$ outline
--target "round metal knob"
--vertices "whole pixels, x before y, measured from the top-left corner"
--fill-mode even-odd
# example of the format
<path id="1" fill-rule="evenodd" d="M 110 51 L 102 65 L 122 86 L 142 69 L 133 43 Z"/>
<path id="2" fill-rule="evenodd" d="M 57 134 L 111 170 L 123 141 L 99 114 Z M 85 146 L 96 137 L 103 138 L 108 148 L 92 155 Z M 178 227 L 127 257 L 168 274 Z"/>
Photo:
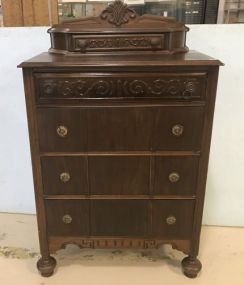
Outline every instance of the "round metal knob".
<path id="1" fill-rule="evenodd" d="M 178 124 L 176 126 L 175 124 L 172 128 L 172 133 L 173 135 L 178 137 L 182 135 L 184 130 L 184 127 L 182 125 Z"/>
<path id="2" fill-rule="evenodd" d="M 54 88 L 52 84 L 50 83 L 46 83 L 48 84 L 44 85 L 43 90 L 44 94 L 47 95 L 51 95 L 52 94 L 54 90 L 53 91 Z"/>
<path id="3" fill-rule="evenodd" d="M 59 137 L 60 136 L 62 138 L 66 137 L 68 133 L 68 128 L 65 126 L 62 125 L 58 126 L 56 130 Z"/>
<path id="4" fill-rule="evenodd" d="M 62 218 L 63 222 L 66 224 L 70 224 L 72 221 L 72 217 L 71 216 L 67 214 L 68 215 L 64 215 Z"/>
<path id="5" fill-rule="evenodd" d="M 179 181 L 180 177 L 179 173 L 175 172 L 173 172 L 169 174 L 169 178 L 168 176 L 170 182 L 175 183 Z"/>
<path id="6" fill-rule="evenodd" d="M 155 48 L 156 47 L 160 44 L 160 39 L 158 38 L 152 38 L 151 41 L 151 46 Z"/>
<path id="7" fill-rule="evenodd" d="M 166 221 L 168 225 L 174 225 L 176 222 L 176 217 L 174 216 L 170 216 L 166 218 Z"/>
<path id="8" fill-rule="evenodd" d="M 83 39 L 82 39 L 78 41 L 78 46 L 80 47 L 81 51 L 85 51 L 85 50 L 87 46 L 87 40 Z"/>
<path id="9" fill-rule="evenodd" d="M 68 182 L 70 179 L 70 174 L 66 172 L 64 172 L 60 174 L 60 180 L 64 183 Z"/>

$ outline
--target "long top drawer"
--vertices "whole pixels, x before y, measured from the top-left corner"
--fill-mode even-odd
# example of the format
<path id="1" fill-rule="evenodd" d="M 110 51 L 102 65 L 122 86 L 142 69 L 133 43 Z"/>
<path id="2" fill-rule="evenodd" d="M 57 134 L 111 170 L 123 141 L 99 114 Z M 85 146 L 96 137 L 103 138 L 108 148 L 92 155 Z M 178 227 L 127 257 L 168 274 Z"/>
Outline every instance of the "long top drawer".
<path id="1" fill-rule="evenodd" d="M 42 103 L 64 100 L 68 101 L 73 100 L 96 99 L 118 99 L 125 98 L 129 99 L 148 98 L 159 98 L 188 101 L 197 100 L 204 100 L 206 88 L 206 72 L 170 73 L 132 73 L 127 73 L 43 73 L 35 73 L 35 85 L 37 102 Z"/>

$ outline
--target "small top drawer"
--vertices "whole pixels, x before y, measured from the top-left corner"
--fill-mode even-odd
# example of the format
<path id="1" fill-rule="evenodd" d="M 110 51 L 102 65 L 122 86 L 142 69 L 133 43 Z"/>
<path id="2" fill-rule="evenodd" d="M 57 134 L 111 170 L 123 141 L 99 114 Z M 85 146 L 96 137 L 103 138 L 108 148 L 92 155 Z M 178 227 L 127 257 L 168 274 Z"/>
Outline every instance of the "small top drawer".
<path id="1" fill-rule="evenodd" d="M 204 96 L 206 87 L 206 79 L 207 77 L 205 72 L 194 73 L 186 73 L 103 73 L 96 74 L 92 73 L 35 73 L 35 85 L 37 97 L 37 101 L 40 103 L 47 103 L 54 100 L 57 101 L 64 101 L 88 99 L 97 99 L 102 98 L 109 99 L 118 99 L 125 98 L 129 99 L 142 98 L 159 98 L 183 100 L 204 100 Z"/>

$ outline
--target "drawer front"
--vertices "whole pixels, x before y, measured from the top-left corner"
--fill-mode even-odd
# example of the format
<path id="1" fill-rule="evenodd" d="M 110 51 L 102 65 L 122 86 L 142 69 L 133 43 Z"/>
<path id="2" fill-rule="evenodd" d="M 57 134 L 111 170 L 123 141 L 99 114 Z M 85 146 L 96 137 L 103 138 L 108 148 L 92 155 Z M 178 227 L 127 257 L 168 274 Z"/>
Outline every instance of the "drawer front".
<path id="1" fill-rule="evenodd" d="M 47 227 L 48 234 L 51 236 L 80 236 L 89 235 L 89 201 L 67 200 L 48 200 L 45 204 L 46 207 Z"/>
<path id="2" fill-rule="evenodd" d="M 173 239 L 191 239 L 192 233 L 195 200 L 155 200 L 151 201 L 153 207 L 149 207 L 149 201 L 145 200 L 53 200 L 49 200 L 45 202 L 47 219 L 47 230 L 49 236 L 103 236 L 146 237 L 150 235 L 154 238 Z"/>
<path id="3" fill-rule="evenodd" d="M 154 237 L 163 237 L 166 239 L 191 239 L 192 233 L 195 200 L 153 200 L 152 203 L 152 233 Z"/>
<path id="4" fill-rule="evenodd" d="M 138 151 L 165 150 L 199 150 L 200 146 L 204 112 L 204 107 L 164 107 L 138 108 L 135 107 L 131 108 L 108 108 L 92 109 L 88 111 L 88 150 L 93 151 L 114 151 L 119 150 L 123 151 L 130 150 Z M 182 128 L 182 131 L 177 129 Z"/>
<path id="5" fill-rule="evenodd" d="M 173 107 L 112 107 L 86 108 L 42 108 L 38 109 L 38 126 L 40 145 L 41 151 L 128 151 L 175 150 L 200 150 L 201 136 L 203 124 L 204 107 L 183 107 L 175 106 Z"/>
<path id="6" fill-rule="evenodd" d="M 49 195 L 68 195 L 81 194 L 85 195 L 88 194 L 87 171 L 87 163 L 85 157 L 42 157 L 41 162 L 42 168 L 43 188 L 44 194 Z"/>
<path id="7" fill-rule="evenodd" d="M 89 159 L 89 183 L 91 195 L 144 195 L 149 194 L 150 158 L 149 157 L 129 156 L 90 156 Z"/>
<path id="8" fill-rule="evenodd" d="M 137 151 L 150 150 L 152 147 L 153 132 L 154 116 L 152 108 L 144 108 L 130 107 L 130 108 L 113 107 L 111 108 L 96 108 L 88 110 L 88 151 Z"/>
<path id="9" fill-rule="evenodd" d="M 91 210 L 91 235 L 98 236 L 145 236 L 148 232 L 148 202 L 145 200 L 90 200 Z"/>
<path id="10" fill-rule="evenodd" d="M 199 158 L 196 156 L 189 156 L 185 157 L 181 156 L 175 156 L 171 157 L 155 157 L 154 166 L 155 167 L 154 174 L 154 191 L 153 191 L 155 195 L 194 195 L 196 192 L 196 184 L 197 180 L 198 166 Z"/>
<path id="11" fill-rule="evenodd" d="M 37 100 L 44 103 L 50 100 L 58 101 L 63 100 L 68 101 L 73 99 L 77 100 L 103 98 L 107 99 L 136 98 L 160 98 L 180 100 L 204 100 L 206 88 L 206 79 L 207 77 L 205 72 L 191 72 L 186 73 L 121 73 L 117 74 L 107 73 L 103 73 L 99 74 L 95 73 L 35 73 L 35 85 L 37 97 Z"/>
<path id="12" fill-rule="evenodd" d="M 154 118 L 154 129 L 153 150 L 175 150 L 179 151 L 184 150 L 189 151 L 194 150 L 196 151 L 201 149 L 201 144 L 203 124 L 204 114 L 204 107 L 191 107 L 168 107 L 155 109 Z"/>
<path id="13" fill-rule="evenodd" d="M 45 195 L 74 195 L 78 194 L 83 195 L 119 195 L 150 195 L 150 156 L 90 156 L 86 158 L 82 156 L 78 157 L 67 157 L 42 157 L 41 162 L 42 167 L 43 189 Z M 162 156 L 164 157 L 154 156 L 151 177 L 153 172 L 153 195 L 194 195 L 196 191 L 196 185 L 198 169 L 198 156 L 189 156 L 185 157 L 181 156 Z M 89 184 L 90 193 L 88 189 Z"/>
<path id="14" fill-rule="evenodd" d="M 124 35 L 112 35 L 108 36 L 108 35 L 104 36 L 100 35 L 72 35 L 70 46 L 70 50 L 73 52 L 79 52 L 77 53 L 104 51 L 104 52 L 133 50 L 134 51 L 143 50 L 141 51 L 150 50 L 165 50 L 167 46 L 165 42 L 165 34 L 159 34 L 133 34 L 129 33 Z"/>
<path id="15" fill-rule="evenodd" d="M 41 151 L 51 151 L 55 152 L 68 151 L 85 151 L 87 143 L 86 124 L 86 111 L 81 109 L 51 108 L 42 108 L 37 110 L 38 126 L 39 142 Z"/>

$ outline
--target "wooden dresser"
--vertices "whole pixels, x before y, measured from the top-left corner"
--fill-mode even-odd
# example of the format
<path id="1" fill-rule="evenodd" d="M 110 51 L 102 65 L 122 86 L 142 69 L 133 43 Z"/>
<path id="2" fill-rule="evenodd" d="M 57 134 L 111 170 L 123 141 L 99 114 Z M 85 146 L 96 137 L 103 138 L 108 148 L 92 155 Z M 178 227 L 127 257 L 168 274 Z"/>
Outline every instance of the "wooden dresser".
<path id="1" fill-rule="evenodd" d="M 197 257 L 198 253 L 214 108 L 219 66 L 221 62 L 194 51 L 189 51 L 185 44 L 187 28 L 173 19 L 146 15 L 139 17 L 135 12 L 119 1 L 115 1 L 98 17 L 86 18 L 53 26 L 49 31 L 52 46 L 49 51 L 22 63 L 26 98 L 34 179 L 41 254 L 37 266 L 43 276 L 51 276 L 57 262 L 49 255 L 71 243 L 84 248 L 155 248 L 167 243 L 188 255 L 182 262 L 183 273 L 190 278 L 196 277 L 201 268 L 201 264 Z"/>

